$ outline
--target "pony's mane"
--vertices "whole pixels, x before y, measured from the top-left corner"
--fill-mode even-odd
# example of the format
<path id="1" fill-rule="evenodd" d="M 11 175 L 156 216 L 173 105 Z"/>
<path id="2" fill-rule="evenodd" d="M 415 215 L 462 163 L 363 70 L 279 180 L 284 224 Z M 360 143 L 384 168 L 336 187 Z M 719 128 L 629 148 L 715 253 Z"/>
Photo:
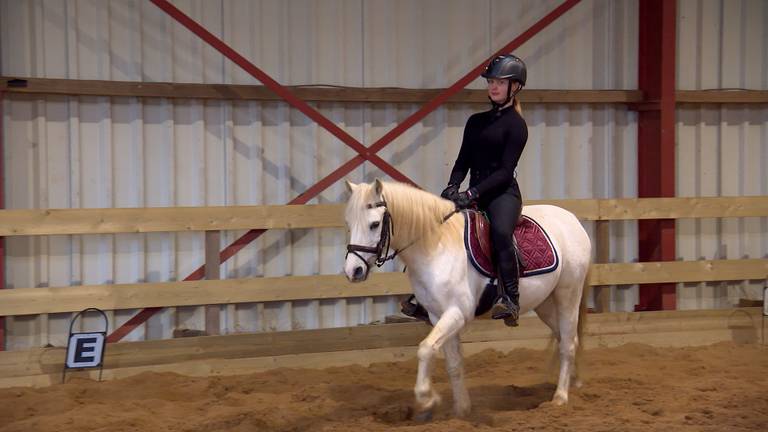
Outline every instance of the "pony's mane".
<path id="1" fill-rule="evenodd" d="M 450 214 L 455 208 L 452 202 L 404 183 L 394 182 L 382 182 L 382 193 L 392 216 L 395 231 L 394 236 L 406 242 L 418 240 L 419 245 L 427 249 L 433 249 L 438 241 L 442 240 L 447 244 L 459 243 L 463 248 L 461 236 L 454 235 L 461 232 L 457 225 L 462 223 L 462 217 L 456 216 L 443 223 L 444 217 Z"/>

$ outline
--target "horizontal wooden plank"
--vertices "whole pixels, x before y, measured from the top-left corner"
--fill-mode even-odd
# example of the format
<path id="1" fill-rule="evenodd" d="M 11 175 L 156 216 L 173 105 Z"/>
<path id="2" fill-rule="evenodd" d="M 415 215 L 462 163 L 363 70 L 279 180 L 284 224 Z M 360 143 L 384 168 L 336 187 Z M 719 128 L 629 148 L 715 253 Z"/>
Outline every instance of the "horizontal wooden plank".
<path id="1" fill-rule="evenodd" d="M 54 79 L 19 77 L 0 77 L 0 90 L 12 94 L 88 96 L 177 98 L 245 100 L 278 101 L 283 100 L 263 85 L 202 84 L 188 83 L 114 81 Z M 301 100 L 316 102 L 413 103 L 424 103 L 436 97 L 443 89 L 373 88 L 326 86 L 287 86 Z M 637 90 L 545 90 L 529 89 L 519 95 L 522 103 L 562 103 L 567 104 L 620 103 L 639 102 L 643 94 Z M 464 89 L 448 99 L 447 103 L 471 103 L 488 104 L 487 92 L 483 90 L 470 90 Z"/>
<path id="2" fill-rule="evenodd" d="M 323 205 L 285 205 L 206 207 L 123 208 L 22 210 L 0 210 L 0 236 L 132 233 L 220 230 L 323 228 L 344 227 L 343 212 L 343 204 L 325 204 Z"/>
<path id="3" fill-rule="evenodd" d="M 111 344 L 106 348 L 104 379 L 113 379 L 147 371 L 165 371 L 197 376 L 247 373 L 279 367 L 326 367 L 343 364 L 369 364 L 373 361 L 395 361 L 414 357 L 417 344 L 428 334 L 431 327 L 418 323 L 247 334 Z M 588 314 L 585 331 L 585 344 L 588 348 L 598 346 L 614 346 L 629 342 L 642 342 L 657 346 L 687 346 L 729 340 L 755 343 L 761 322 L 760 307 L 725 310 Z M 523 317 L 519 328 L 513 331 L 496 321 L 473 321 L 462 337 L 465 353 L 469 355 L 490 348 L 505 351 L 522 347 L 543 349 L 551 337 L 548 328 L 536 317 Z M 60 381 L 64 348 L 47 348 L 13 352 L 0 352 L 0 387 L 15 385 L 48 385 Z"/>
<path id="4" fill-rule="evenodd" d="M 212 304 L 228 304 L 315 299 L 370 297 L 409 294 L 411 290 L 406 275 L 399 272 L 373 273 L 367 282 L 351 284 L 341 275 L 300 276 L 133 284 L 103 285 L 89 285 L 74 287 L 36 288 L 19 288 L 0 290 L 0 316 L 9 316 L 80 311 L 88 307 L 95 307 L 106 310 L 115 310 L 151 307 L 188 306 Z M 692 261 L 613 264 L 592 264 L 590 285 L 611 285 L 763 279 L 768 277 L 768 259 L 746 259 L 742 260 Z"/>
<path id="5" fill-rule="evenodd" d="M 593 264 L 590 274 L 590 285 L 620 285 L 629 284 L 701 282 L 740 280 L 760 280 L 768 278 L 768 259 L 742 259 L 740 260 L 719 260 L 683 261 L 606 264 Z"/>
<path id="6" fill-rule="evenodd" d="M 524 205 L 538 205 L 545 204 L 558 206 L 570 211 L 575 214 L 579 218 L 585 220 L 599 220 L 600 200 L 594 199 L 563 199 L 561 200 L 529 200 L 525 201 Z"/>
<path id="7" fill-rule="evenodd" d="M 178 98 L 278 101 L 283 100 L 265 86 L 252 85 L 182 83 L 58 79 L 19 77 L 0 77 L 0 91 L 12 94 L 124 97 Z M 383 88 L 371 88 L 328 86 L 288 86 L 291 91 L 304 101 L 323 102 L 417 103 L 426 103 L 445 89 Z M 562 90 L 528 89 L 519 95 L 523 103 L 642 103 L 642 92 L 638 90 Z M 768 90 L 724 89 L 709 90 L 676 90 L 676 102 L 686 104 L 768 104 Z M 466 90 L 458 92 L 449 99 L 447 103 L 487 103 L 486 90 Z"/>
<path id="8" fill-rule="evenodd" d="M 344 204 L 313 205 L 196 207 L 77 209 L 0 210 L 0 236 L 95 234 L 222 230 L 257 229 L 329 228 L 344 226 L 343 213 Z M 623 199 L 605 199 L 529 200 L 525 205 L 548 204 L 561 206 L 573 212 L 578 217 L 585 220 L 610 220 L 678 218 L 745 217 L 768 216 L 768 195 L 745 197 L 657 198 Z"/>
<path id="9" fill-rule="evenodd" d="M 535 104 L 542 103 L 575 104 L 599 104 L 616 103 L 620 104 L 641 102 L 642 98 L 642 92 L 635 90 L 547 90 L 527 89 L 519 94 L 521 103 L 531 103 Z M 488 103 L 486 90 L 475 90 L 476 94 L 477 102 Z"/>
<path id="10" fill-rule="evenodd" d="M 658 198 L 614 199 L 599 200 L 599 219 L 604 220 L 650 219 L 712 218 L 733 217 L 753 217 L 768 216 L 768 196 L 747 196 L 742 197 Z"/>
<path id="11" fill-rule="evenodd" d="M 763 104 L 768 103 L 768 90 L 724 89 L 718 89 L 716 90 L 677 90 L 675 98 L 678 103 L 701 104 Z"/>
<path id="12" fill-rule="evenodd" d="M 73 287 L 33 288 L 20 288 L 0 290 L 0 316 L 6 316 L 80 311 L 88 307 L 94 307 L 105 310 L 113 310 L 155 307 L 282 301 L 398 295 L 411 292 L 406 276 L 399 272 L 373 273 L 366 282 L 350 284 L 343 275 L 298 276 L 286 277 L 191 281 L 105 285 L 88 285 Z"/>

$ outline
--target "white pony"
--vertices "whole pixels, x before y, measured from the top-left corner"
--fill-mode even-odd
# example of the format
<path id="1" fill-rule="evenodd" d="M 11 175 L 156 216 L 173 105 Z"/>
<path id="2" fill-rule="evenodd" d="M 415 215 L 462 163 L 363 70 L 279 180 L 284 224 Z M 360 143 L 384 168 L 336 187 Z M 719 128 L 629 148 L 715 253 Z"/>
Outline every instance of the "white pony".
<path id="1" fill-rule="evenodd" d="M 463 240 L 463 215 L 454 213 L 454 203 L 403 183 L 383 182 L 377 179 L 373 184 L 355 184 L 347 182 L 351 195 L 346 208 L 345 217 L 350 237 L 344 271 L 349 281 L 358 282 L 367 279 L 371 265 L 384 263 L 390 245 L 407 267 L 407 273 L 416 299 L 428 312 L 433 328 L 427 337 L 420 343 L 417 354 L 419 362 L 415 389 L 416 419 L 428 420 L 441 399 L 431 384 L 431 366 L 438 350 L 443 349 L 449 378 L 452 386 L 455 416 L 467 416 L 472 406 L 463 379 L 463 361 L 459 333 L 473 319 L 476 307 L 488 280 L 469 263 Z M 560 266 L 553 272 L 521 279 L 519 286 L 521 314 L 533 309 L 552 330 L 559 343 L 560 365 L 558 385 L 552 401 L 556 406 L 567 403 L 571 376 L 576 374 L 575 363 L 580 331 L 579 322 L 584 310 L 580 306 L 590 261 L 591 249 L 590 239 L 574 214 L 550 204 L 523 207 L 523 213 L 537 221 L 549 235 L 560 258 Z"/>

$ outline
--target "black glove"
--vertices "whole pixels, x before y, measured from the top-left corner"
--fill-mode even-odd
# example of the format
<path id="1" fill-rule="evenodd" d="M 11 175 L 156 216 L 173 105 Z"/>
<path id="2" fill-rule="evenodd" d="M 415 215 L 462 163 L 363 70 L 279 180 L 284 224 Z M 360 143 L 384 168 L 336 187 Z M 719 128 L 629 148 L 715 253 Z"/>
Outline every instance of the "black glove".
<path id="1" fill-rule="evenodd" d="M 476 189 L 470 188 L 465 191 L 458 193 L 457 197 L 453 200 L 457 208 L 464 209 L 472 207 L 477 199 L 478 195 Z"/>
<path id="2" fill-rule="evenodd" d="M 458 197 L 458 187 L 460 186 L 453 184 L 449 184 L 442 192 L 440 196 L 445 199 L 452 201 L 456 201 Z"/>

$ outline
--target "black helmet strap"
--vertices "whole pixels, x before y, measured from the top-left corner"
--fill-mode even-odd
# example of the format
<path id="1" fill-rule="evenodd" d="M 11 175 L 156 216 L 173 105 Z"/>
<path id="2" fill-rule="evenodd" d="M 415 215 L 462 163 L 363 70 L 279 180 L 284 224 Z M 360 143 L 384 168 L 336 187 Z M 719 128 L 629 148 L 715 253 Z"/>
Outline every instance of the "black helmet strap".
<path id="1" fill-rule="evenodd" d="M 500 109 L 508 104 L 522 89 L 522 83 L 513 94 L 511 88 L 512 80 L 508 80 L 509 85 L 507 91 L 507 96 L 503 103 L 496 103 L 489 95 L 488 97 L 492 105 L 492 110 L 497 113 L 498 113 Z"/>

